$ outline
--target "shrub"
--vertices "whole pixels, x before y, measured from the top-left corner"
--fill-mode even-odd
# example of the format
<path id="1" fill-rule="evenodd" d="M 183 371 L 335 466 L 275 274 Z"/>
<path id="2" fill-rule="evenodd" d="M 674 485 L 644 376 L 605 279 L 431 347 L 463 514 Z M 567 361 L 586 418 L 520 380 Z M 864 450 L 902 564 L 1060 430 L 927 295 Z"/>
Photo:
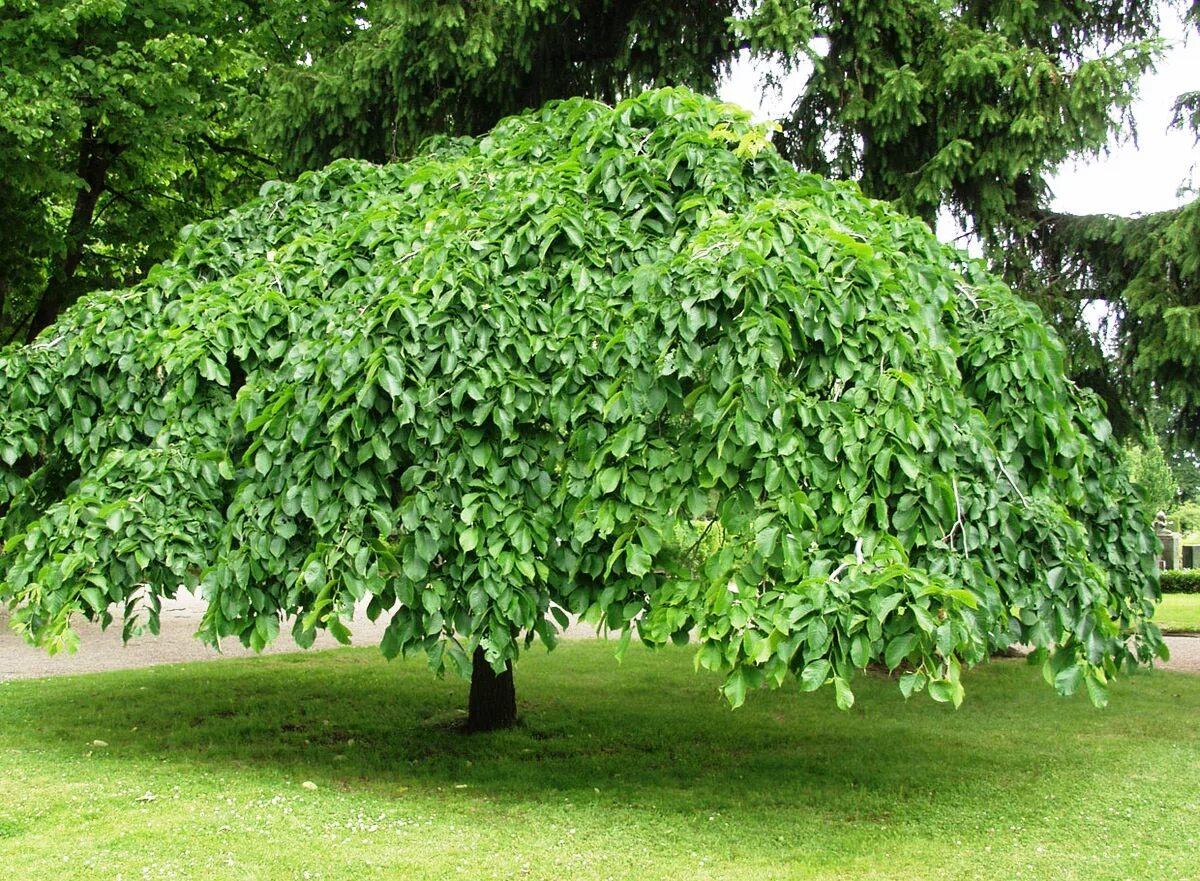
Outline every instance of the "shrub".
<path id="1" fill-rule="evenodd" d="M 1184 569 L 1180 570 L 1167 570 L 1161 573 L 1160 580 L 1161 589 L 1163 593 L 1200 593 L 1200 569 Z"/>

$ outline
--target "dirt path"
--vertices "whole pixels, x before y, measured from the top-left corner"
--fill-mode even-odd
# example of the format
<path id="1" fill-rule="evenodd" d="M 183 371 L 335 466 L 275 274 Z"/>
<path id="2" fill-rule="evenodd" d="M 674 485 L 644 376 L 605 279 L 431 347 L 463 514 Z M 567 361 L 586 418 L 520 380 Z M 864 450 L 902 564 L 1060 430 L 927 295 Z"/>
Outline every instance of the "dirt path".
<path id="1" fill-rule="evenodd" d="M 159 635 L 136 638 L 126 645 L 121 644 L 120 627 L 115 625 L 105 632 L 85 622 L 80 622 L 81 647 L 75 655 L 48 657 L 44 651 L 30 647 L 8 626 L 7 612 L 0 609 L 0 680 L 76 674 L 163 664 L 254 655 L 235 640 L 228 641 L 220 655 L 198 641 L 194 635 L 204 608 L 203 602 L 188 594 L 182 594 L 178 599 L 164 602 Z M 1200 636 L 1167 636 L 1172 660 L 1159 666 L 1168 670 L 1200 674 Z M 386 622 L 372 623 L 360 614 L 352 626 L 355 645 L 378 645 Z M 301 651 L 284 632 L 265 654 Z M 574 626 L 564 635 L 575 638 L 587 638 L 593 635 L 590 628 Z M 339 644 L 327 634 L 318 635 L 314 648 L 333 648 Z"/>

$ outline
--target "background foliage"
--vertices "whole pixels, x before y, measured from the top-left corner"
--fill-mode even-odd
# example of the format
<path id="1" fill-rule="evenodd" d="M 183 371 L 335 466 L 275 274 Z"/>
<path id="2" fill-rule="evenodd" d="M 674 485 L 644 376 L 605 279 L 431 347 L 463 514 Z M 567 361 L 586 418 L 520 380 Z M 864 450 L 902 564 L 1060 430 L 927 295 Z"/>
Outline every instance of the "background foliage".
<path id="1" fill-rule="evenodd" d="M 1167 570 L 1161 573 L 1161 585 L 1164 593 L 1200 593 L 1200 569 L 1181 569 L 1179 570 Z"/>
<path id="2" fill-rule="evenodd" d="M 262 39 L 262 17 L 252 5 L 198 0 L 7 0 L 0 11 L 0 210 L 0 344 L 39 332 L 83 292 L 109 287 L 123 287 L 141 278 L 152 264 L 170 256 L 180 226 L 250 197 L 272 167 L 251 148 L 245 116 L 257 105 L 255 90 L 268 46 Z"/>
<path id="3" fill-rule="evenodd" d="M 1146 445 L 1131 444 L 1126 447 L 1127 462 L 1131 481 L 1141 494 L 1148 511 L 1155 515 L 1160 511 L 1170 511 L 1178 504 L 1180 489 L 1163 449 L 1152 435 Z"/>

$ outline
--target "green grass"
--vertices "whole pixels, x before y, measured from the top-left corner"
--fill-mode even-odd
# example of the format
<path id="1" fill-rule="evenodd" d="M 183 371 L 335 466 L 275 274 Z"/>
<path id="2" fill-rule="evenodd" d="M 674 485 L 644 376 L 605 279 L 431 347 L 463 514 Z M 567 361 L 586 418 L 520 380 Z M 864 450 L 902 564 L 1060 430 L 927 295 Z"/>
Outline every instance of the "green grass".
<path id="1" fill-rule="evenodd" d="M 1162 601 L 1155 613 L 1154 620 L 1164 632 L 1200 632 L 1200 594 L 1164 594 Z"/>
<path id="2" fill-rule="evenodd" d="M 732 712 L 715 696 L 716 679 L 692 673 L 690 652 L 631 650 L 619 668 L 604 642 L 573 642 L 549 656 L 532 650 L 516 669 L 524 726 L 510 732 L 469 737 L 452 729 L 466 694 L 461 681 L 433 679 L 419 663 L 385 664 L 371 649 L 266 657 L 0 685 L 0 862 L 14 881 L 85 879 L 674 879 L 1103 879 L 1200 878 L 1200 677 L 1152 671 L 1117 683 L 1109 709 L 1096 711 L 1084 698 L 1059 699 L 1023 661 L 998 661 L 969 674 L 967 701 L 958 712 L 920 697 L 906 703 L 882 677 L 860 677 L 853 711 L 835 711 L 831 694 L 760 693 Z"/>

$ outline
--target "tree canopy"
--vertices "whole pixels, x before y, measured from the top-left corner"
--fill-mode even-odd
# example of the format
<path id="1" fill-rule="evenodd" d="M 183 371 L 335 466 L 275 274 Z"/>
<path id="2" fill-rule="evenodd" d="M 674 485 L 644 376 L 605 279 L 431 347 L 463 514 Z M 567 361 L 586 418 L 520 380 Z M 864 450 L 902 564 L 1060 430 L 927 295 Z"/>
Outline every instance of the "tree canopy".
<path id="1" fill-rule="evenodd" d="M 1137 217 L 1047 214 L 1022 242 L 1004 256 L 1004 271 L 1016 286 L 1042 307 L 1067 340 L 1075 375 L 1105 399 L 1111 417 L 1129 435 L 1153 428 L 1173 445 L 1193 444 L 1200 435 L 1200 200 L 1175 209 Z M 1100 334 L 1091 328 L 1085 309 L 1103 303 Z"/>
<path id="2" fill-rule="evenodd" d="M 743 112 L 683 90 L 658 90 L 610 106 L 577 98 L 503 121 L 485 137 L 437 140 L 411 161 L 380 166 L 349 160 L 264 189 L 252 204 L 186 230 L 176 255 L 133 288 L 87 296 L 34 344 L 0 354 L 0 593 L 29 639 L 69 649 L 73 615 L 154 628 L 160 599 L 186 584 L 209 599 L 201 635 L 264 647 L 288 615 L 301 645 L 323 627 L 344 639 L 355 602 L 389 619 L 383 653 L 427 652 L 433 669 L 470 673 L 476 649 L 499 671 L 535 638 L 551 646 L 568 613 L 654 645 L 696 637 L 698 665 L 725 673 L 724 692 L 736 706 L 749 688 L 797 677 L 806 690 L 832 684 L 840 706 L 851 704 L 853 673 L 875 662 L 902 669 L 901 689 L 959 703 L 961 667 L 1013 643 L 1033 644 L 1054 687 L 1103 702 L 1111 675 L 1163 649 L 1150 617 L 1157 592 L 1153 531 L 1117 461 L 1120 453 L 1095 397 L 1063 378 L 1063 348 L 1035 311 L 979 265 L 938 243 L 926 226 L 844 184 L 795 171 Z"/>
<path id="3" fill-rule="evenodd" d="M 405 157 L 430 134 L 482 134 L 504 116 L 555 98 L 581 95 L 611 101 L 648 85 L 685 85 L 710 92 L 741 50 L 778 62 L 783 69 L 813 66 L 795 105 L 781 120 L 780 150 L 805 169 L 860 181 L 865 192 L 928 218 L 946 206 L 990 242 L 1002 239 L 1045 202 L 1047 174 L 1070 155 L 1100 150 L 1125 121 L 1137 79 L 1152 66 L 1157 49 L 1158 3 L 1143 1 L 939 4 L 920 0 L 862 3 L 739 4 L 728 0 L 694 0 L 676 5 L 596 0 L 583 4 L 542 0 L 480 7 L 444 2 L 357 4 L 355 23 L 317 45 L 305 64 L 275 66 L 263 133 L 291 169 L 315 168 L 345 156 L 381 161 Z"/>

